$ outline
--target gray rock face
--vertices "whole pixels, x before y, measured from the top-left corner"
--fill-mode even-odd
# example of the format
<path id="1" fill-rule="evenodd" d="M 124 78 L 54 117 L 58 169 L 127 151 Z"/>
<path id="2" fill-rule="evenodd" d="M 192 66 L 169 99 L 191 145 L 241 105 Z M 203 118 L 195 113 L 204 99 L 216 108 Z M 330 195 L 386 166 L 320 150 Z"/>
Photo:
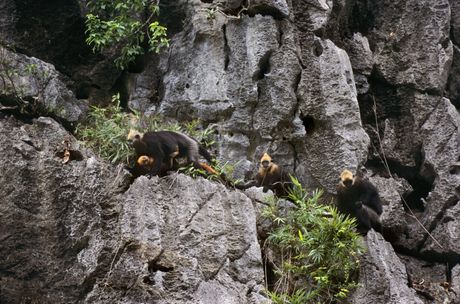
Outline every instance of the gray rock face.
<path id="1" fill-rule="evenodd" d="M 62 142 L 68 140 L 73 150 L 82 150 L 76 140 L 56 122 L 48 118 L 40 118 L 32 124 L 22 124 L 13 119 L 0 119 L 1 156 L 0 181 L 2 185 L 0 192 L 0 236 L 2 240 L 0 266 L 2 271 L 0 301 L 6 303 L 43 302 L 62 303 L 74 302 L 80 299 L 80 294 L 92 286 L 91 277 L 107 267 L 115 242 L 111 240 L 118 204 L 116 193 L 120 190 L 115 170 L 106 164 L 102 163 L 83 151 L 85 158 L 80 161 L 76 160 L 63 164 L 59 153 L 63 153 L 65 147 Z M 99 263 L 87 268 L 79 262 L 81 255 L 90 244 L 99 244 L 99 249 L 93 252 L 94 256 L 100 258 Z"/>
<path id="2" fill-rule="evenodd" d="M 208 21 L 205 12 L 197 12 L 193 15 L 192 24 L 197 24 L 198 28 L 192 28 L 190 34 L 184 37 L 178 33 L 171 41 L 171 53 L 168 58 L 169 64 L 179 67 L 167 72 L 163 80 L 165 87 L 164 101 L 161 108 L 161 112 L 171 116 L 204 118 L 205 114 L 211 115 L 217 118 L 230 109 L 231 105 L 227 99 L 225 89 L 225 74 L 224 69 L 225 63 L 224 42 L 222 28 L 222 17 L 218 14 L 216 19 Z M 197 68 L 192 70 L 188 68 L 191 62 Z"/>
<path id="3" fill-rule="evenodd" d="M 437 1 L 427 0 L 420 1 L 416 0 L 409 1 L 384 1 L 374 4 L 375 23 L 375 29 L 372 35 L 372 39 L 375 46 L 374 56 L 378 73 L 388 82 L 398 85 L 410 85 L 421 91 L 431 90 L 442 92 L 446 84 L 450 66 L 452 62 L 452 43 L 449 39 L 450 17 L 450 8 L 448 0 Z"/>
<path id="4" fill-rule="evenodd" d="M 427 208 L 423 218 L 425 225 L 433 230 L 434 226 L 433 236 L 445 247 L 441 249 L 432 242 L 432 239 L 428 239 L 424 250 L 447 253 L 460 252 L 458 237 L 451 238 L 455 234 L 452 229 L 456 230 L 459 226 L 459 219 L 456 215 L 459 210 L 459 198 L 455 191 L 460 186 L 460 177 L 457 172 L 458 160 L 458 152 L 460 148 L 460 114 L 450 102 L 450 101 L 444 98 L 438 102 L 435 108 L 422 127 L 422 131 L 425 139 L 423 149 L 425 153 L 426 162 L 433 167 L 437 175 L 434 185 L 434 188 L 427 198 Z M 435 221 L 442 216 L 442 221 Z"/>
<path id="5" fill-rule="evenodd" d="M 452 288 L 457 295 L 457 300 L 460 300 L 459 295 L 458 297 L 460 290 L 460 265 L 456 265 L 452 270 L 452 279 L 453 285 L 452 283 Z"/>
<path id="6" fill-rule="evenodd" d="M 161 0 L 163 18 L 170 32 L 171 47 L 159 55 L 146 56 L 122 75 L 111 65 L 115 50 L 94 57 L 84 45 L 82 22 L 83 1 L 23 5 L 19 0 L 0 2 L 0 41 L 24 51 L 24 55 L 0 49 L 17 73 L 11 75 L 13 81 L 0 77 L 0 102 L 9 107 L 15 91 L 21 99 L 44 107 L 52 116 L 71 123 L 84 117 L 85 105 L 75 98 L 96 102 L 107 101 L 113 90 L 121 90 L 129 106 L 147 114 L 160 114 L 180 120 L 200 118 L 204 125 L 215 124 L 217 132 L 217 155 L 221 161 L 239 162 L 236 177 L 251 177 L 262 153 L 268 151 L 277 162 L 296 174 L 305 186 L 322 188 L 332 197 L 342 169 L 366 168 L 375 174 L 369 178 L 378 187 L 384 203 L 383 226 L 391 235 L 392 246 L 372 231 L 365 240 L 369 249 L 363 260 L 361 286 L 354 295 L 351 303 L 403 303 L 458 302 L 448 287 L 459 293 L 459 172 L 460 38 L 459 0 L 364 1 L 296 0 Z M 264 303 L 261 259 L 256 237 L 256 217 L 251 201 L 241 193 L 204 180 L 173 175 L 166 179 L 137 179 L 132 186 L 126 172 L 102 162 L 86 151 L 58 123 L 43 117 L 28 125 L 0 115 L 0 302 L 81 303 Z M 64 165 L 61 160 L 66 138 L 82 155 Z M 433 301 L 423 290 L 422 280 L 432 283 Z M 245 192 L 255 203 L 263 196 L 258 189 Z M 266 234 L 270 225 L 259 220 L 259 232 Z M 399 260 L 394 250 L 412 254 Z M 385 168 L 383 154 L 392 174 Z M 428 272 L 427 261 L 434 264 Z M 451 281 L 439 287 L 442 280 Z"/>
<path id="7" fill-rule="evenodd" d="M 11 118 L 2 118 L 0 122 L 0 157 L 3 161 L 0 166 L 0 238 L 2 242 L 0 253 L 1 286 L 0 301 L 7 303 L 41 302 L 46 303 L 143 303 L 147 302 L 166 303 L 215 303 L 216 299 L 221 303 L 264 303 L 261 253 L 256 236 L 256 218 L 252 202 L 240 192 L 228 190 L 222 185 L 181 175 L 174 175 L 164 179 L 140 177 L 129 189 L 129 176 L 121 167 L 115 168 L 98 160 L 85 150 L 56 122 L 47 118 L 40 118 L 31 124 L 23 124 Z M 64 164 L 61 157 L 64 149 L 63 140 L 67 140 L 73 150 L 82 152 L 80 157 Z"/>
<path id="8" fill-rule="evenodd" d="M 446 275 L 447 272 L 446 265 L 420 260 L 408 256 L 398 255 L 402 262 L 403 261 L 406 266 L 409 282 L 409 286 L 416 290 L 421 300 L 425 303 L 458 303 L 458 294 L 455 293 L 454 287 L 449 285 Z M 454 278 L 451 282 L 456 282 Z"/>
<path id="9" fill-rule="evenodd" d="M 451 17 L 451 21 L 452 35 L 451 39 L 456 46 L 460 45 L 460 4 L 458 1 L 454 0 L 450 0 L 449 3 L 450 3 Z"/>
<path id="10" fill-rule="evenodd" d="M 24 55 L 19 55 L 5 48 L 0 46 L 0 54 L 2 58 L 0 65 L 0 98 L 16 101 L 11 106 L 17 103 L 33 113 L 35 109 L 38 113 L 51 114 L 68 122 L 76 122 L 82 115 L 85 111 L 86 106 L 82 102 L 78 102 L 74 95 L 66 86 L 62 80 L 65 77 L 57 71 L 54 66 L 50 64 L 33 57 L 28 57 Z"/>
<path id="11" fill-rule="evenodd" d="M 403 197 L 412 190 L 411 186 L 403 179 L 381 178 L 383 177 L 372 177 L 368 179 L 375 185 L 379 191 L 383 206 L 383 212 L 380 218 L 383 226 L 391 239 L 398 239 L 401 234 L 406 230 L 407 224 L 405 214 L 404 205 L 401 198 Z"/>
<path id="12" fill-rule="evenodd" d="M 460 71 L 460 48 L 456 45 L 454 45 L 453 48 L 454 49 L 453 56 L 453 61 L 452 66 L 449 77 L 448 87 L 449 98 L 454 105 L 458 108 L 460 107 L 460 77 L 459 79 Z"/>
<path id="13" fill-rule="evenodd" d="M 87 298 L 87 303 L 140 303 L 144 301 L 152 301 L 159 303 L 263 303 L 264 297 L 259 293 L 263 287 L 263 277 L 260 248 L 256 236 L 255 212 L 251 201 L 240 192 L 229 191 L 222 185 L 210 183 L 202 179 L 195 180 L 183 175 L 172 175 L 167 179 L 148 179 L 144 177 L 138 178 L 122 198 L 123 206 L 119 216 L 120 230 L 119 248 L 123 248 L 119 258 L 113 265 L 113 269 L 104 280 L 98 282 Z M 133 290 L 124 296 L 119 290 Z M 113 288 L 107 288 L 107 284 Z"/>
<path id="14" fill-rule="evenodd" d="M 369 40 L 360 33 L 355 33 L 351 39 L 347 41 L 347 52 L 349 55 L 350 59 L 354 72 L 369 76 L 371 74 L 374 63 L 373 54 L 370 49 Z"/>
<path id="15" fill-rule="evenodd" d="M 318 182 L 330 192 L 334 192 L 341 171 L 345 168 L 355 171 L 366 159 L 369 142 L 369 138 L 362 127 L 352 69 L 346 52 L 336 46 L 330 41 L 316 41 L 317 57 L 310 55 L 308 64 L 311 68 L 303 71 L 299 86 L 300 112 L 306 116 L 312 117 L 314 126 L 312 132 L 307 132 L 305 140 L 305 160 L 309 170 Z"/>
<path id="16" fill-rule="evenodd" d="M 415 291 L 407 286 L 407 276 L 404 265 L 395 253 L 390 243 L 386 242 L 380 235 L 372 230 L 367 234 L 366 242 L 367 252 L 361 260 L 360 282 L 361 286 L 354 293 L 351 297 L 351 302 L 355 304 L 375 303 L 376 304 L 398 304 L 402 303 L 423 304 L 424 302 L 415 295 Z"/>

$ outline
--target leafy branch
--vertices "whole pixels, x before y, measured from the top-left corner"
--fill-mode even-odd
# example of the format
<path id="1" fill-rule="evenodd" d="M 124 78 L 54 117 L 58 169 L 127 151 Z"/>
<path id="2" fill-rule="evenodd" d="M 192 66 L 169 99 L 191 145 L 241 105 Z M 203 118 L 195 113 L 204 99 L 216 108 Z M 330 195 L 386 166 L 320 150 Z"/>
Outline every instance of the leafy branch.
<path id="1" fill-rule="evenodd" d="M 360 236 L 355 232 L 355 220 L 339 213 L 334 207 L 320 203 L 322 192 L 317 190 L 310 194 L 302 188 L 297 179 L 292 178 L 294 186 L 289 197 L 296 206 L 280 211 L 275 201 L 263 211 L 263 215 L 271 220 L 277 226 L 268 237 L 266 244 L 275 252 L 276 259 L 270 261 L 276 274 L 276 281 L 272 290 L 267 293 L 274 303 L 327 303 L 336 302 L 346 298 L 351 290 L 357 286 L 356 280 L 359 268 L 358 256 L 362 253 L 363 249 Z"/>
<path id="2" fill-rule="evenodd" d="M 118 45 L 122 45 L 119 57 L 115 58 L 115 63 L 118 68 L 123 69 L 138 56 L 144 54 L 144 43 L 148 42 L 148 51 L 153 51 L 157 53 L 164 47 L 169 47 L 169 42 L 167 35 L 167 29 L 153 19 L 159 15 L 159 9 L 157 1 L 147 0 L 131 0 L 127 1 L 119 0 L 112 1 L 104 0 L 92 0 L 87 3 L 89 11 L 86 17 L 87 36 L 86 43 L 92 46 L 94 53 Z"/>

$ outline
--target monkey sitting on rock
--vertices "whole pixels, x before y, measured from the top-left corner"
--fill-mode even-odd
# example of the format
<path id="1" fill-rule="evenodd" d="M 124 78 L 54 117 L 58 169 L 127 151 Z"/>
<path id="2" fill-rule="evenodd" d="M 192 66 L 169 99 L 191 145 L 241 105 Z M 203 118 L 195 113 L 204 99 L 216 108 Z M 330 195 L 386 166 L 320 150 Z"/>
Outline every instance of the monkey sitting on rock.
<path id="1" fill-rule="evenodd" d="M 337 187 L 337 209 L 342 213 L 356 218 L 357 224 L 357 229 L 360 234 L 365 235 L 372 228 L 382 234 L 382 227 L 380 219 L 380 216 L 382 212 L 382 205 L 377 188 L 369 181 L 354 175 L 351 171 L 344 169 L 340 176 L 340 181 Z"/>
<path id="2" fill-rule="evenodd" d="M 272 190 L 275 195 L 280 198 L 287 198 L 291 189 L 293 185 L 290 176 L 284 169 L 284 168 L 274 162 L 268 153 L 264 153 L 260 160 L 259 168 L 258 172 L 255 177 L 255 180 L 250 181 L 243 185 L 236 186 L 236 188 L 243 190 L 247 189 L 254 186 L 259 187 L 263 187 L 263 192 L 267 192 L 268 190 Z"/>

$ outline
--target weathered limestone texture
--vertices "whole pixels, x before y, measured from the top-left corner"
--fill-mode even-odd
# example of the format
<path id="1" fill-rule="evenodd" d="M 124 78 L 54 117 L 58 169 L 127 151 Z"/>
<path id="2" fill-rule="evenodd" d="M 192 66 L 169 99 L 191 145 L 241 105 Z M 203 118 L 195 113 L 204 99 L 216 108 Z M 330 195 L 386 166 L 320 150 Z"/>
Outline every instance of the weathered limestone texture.
<path id="1" fill-rule="evenodd" d="M 9 99 L 12 107 L 16 104 L 12 101 L 16 101 L 29 111 L 36 111 L 44 114 L 53 115 L 68 122 L 75 122 L 82 117 L 87 107 L 83 102 L 77 101 L 73 93 L 68 89 L 63 81 L 64 76 L 56 70 L 53 65 L 40 60 L 36 58 L 14 53 L 0 45 L 0 98 L 6 100 L 6 105 Z"/>
<path id="2" fill-rule="evenodd" d="M 129 188 L 129 175 L 120 167 L 116 168 L 99 160 L 83 149 L 68 132 L 52 119 L 40 118 L 27 125 L 12 118 L 1 118 L 0 123 L 0 159 L 4 160 L 0 166 L 0 238 L 2 242 L 0 249 L 0 303 L 72 303 L 200 303 L 266 303 L 267 299 L 263 296 L 263 272 L 260 247 L 257 240 L 255 211 L 251 201 L 242 193 L 227 189 L 222 185 L 199 178 L 195 179 L 179 174 L 160 179 L 140 177 Z M 63 140 L 69 141 L 73 151 L 80 151 L 79 157 L 64 164 L 61 158 L 64 150 Z"/>
<path id="3" fill-rule="evenodd" d="M 373 303 L 377 303 L 398 304 L 402 303 L 423 304 L 423 301 L 416 296 L 415 291 L 407 286 L 407 275 L 404 265 L 395 253 L 390 243 L 386 242 L 379 234 L 371 230 L 366 237 L 366 244 L 367 252 L 361 260 L 362 262 L 360 277 L 360 282 L 361 286 L 356 290 L 351 298 L 352 303 L 356 304 Z"/>
<path id="4" fill-rule="evenodd" d="M 216 132 L 216 145 L 212 148 L 219 161 L 235 164 L 236 178 L 249 178 L 255 174 L 260 156 L 266 151 L 310 190 L 319 186 L 333 200 L 340 173 L 345 168 L 364 174 L 379 188 L 384 206 L 382 218 L 385 239 L 371 231 L 365 240 L 369 249 L 362 260 L 361 286 L 353 295 L 350 303 L 459 303 L 460 221 L 460 2 L 456 0 L 249 0 L 160 0 L 160 22 L 168 27 L 170 47 L 157 54 L 144 55 L 123 72 L 113 66 L 117 48 L 94 54 L 84 41 L 85 0 L 30 2 L 7 0 L 0 2 L 0 303 L 263 303 L 264 274 L 258 240 L 269 233 L 270 223 L 258 216 L 264 194 L 254 188 L 243 193 L 203 179 L 174 174 L 162 179 L 141 177 L 133 182 L 127 171 L 104 162 L 82 147 L 71 134 L 76 123 L 86 118 L 87 104 L 108 104 L 112 94 L 120 92 L 122 105 L 149 115 L 158 114 L 181 122 L 199 118 L 204 126 L 212 126 Z M 61 163 L 66 141 L 76 151 L 70 163 Z"/>

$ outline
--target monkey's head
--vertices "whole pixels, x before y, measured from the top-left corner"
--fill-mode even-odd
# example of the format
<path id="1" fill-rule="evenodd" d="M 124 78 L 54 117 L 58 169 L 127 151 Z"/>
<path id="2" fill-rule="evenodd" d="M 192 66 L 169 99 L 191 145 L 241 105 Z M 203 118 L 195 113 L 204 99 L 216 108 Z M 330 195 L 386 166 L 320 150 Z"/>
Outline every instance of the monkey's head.
<path id="1" fill-rule="evenodd" d="M 272 163 L 272 158 L 266 153 L 264 153 L 260 160 L 260 163 L 263 168 L 267 170 L 272 166 L 273 162 Z"/>
<path id="2" fill-rule="evenodd" d="M 137 160 L 137 164 L 140 166 L 152 166 L 154 162 L 154 158 L 146 155 L 141 155 Z"/>
<path id="3" fill-rule="evenodd" d="M 354 182 L 354 177 L 352 172 L 346 169 L 344 170 L 343 170 L 340 176 L 341 182 L 346 188 L 348 188 L 352 186 Z"/>
<path id="4" fill-rule="evenodd" d="M 129 134 L 128 132 L 127 140 L 132 143 L 138 141 L 142 138 L 143 134 L 138 131 L 134 129 L 130 129 Z"/>

